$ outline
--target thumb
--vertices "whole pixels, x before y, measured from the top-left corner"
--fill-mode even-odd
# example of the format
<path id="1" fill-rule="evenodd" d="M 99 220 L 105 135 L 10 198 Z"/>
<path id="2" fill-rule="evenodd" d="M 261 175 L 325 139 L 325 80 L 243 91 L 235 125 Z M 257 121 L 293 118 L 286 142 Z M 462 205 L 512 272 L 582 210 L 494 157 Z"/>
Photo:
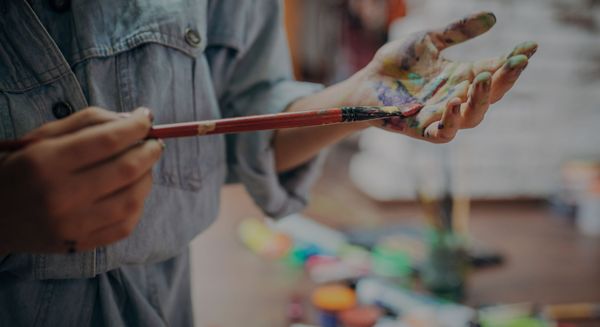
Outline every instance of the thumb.
<path id="1" fill-rule="evenodd" d="M 428 33 L 439 51 L 441 51 L 449 47 L 466 41 L 476 37 L 490 30 L 496 24 L 496 16 L 490 12 L 481 12 L 479 13 L 473 14 L 462 19 L 454 22 L 446 26 L 445 28 L 433 30 Z"/>

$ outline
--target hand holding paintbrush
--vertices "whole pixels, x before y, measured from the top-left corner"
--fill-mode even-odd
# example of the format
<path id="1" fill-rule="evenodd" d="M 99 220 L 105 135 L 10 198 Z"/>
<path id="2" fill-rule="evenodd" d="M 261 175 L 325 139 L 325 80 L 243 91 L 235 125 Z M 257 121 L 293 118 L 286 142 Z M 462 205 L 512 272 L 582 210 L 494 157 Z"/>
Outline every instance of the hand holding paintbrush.
<path id="1" fill-rule="evenodd" d="M 0 255 L 7 253 L 68 252 L 84 251 L 122 239 L 132 232 L 140 217 L 145 199 L 152 187 L 152 168 L 164 152 L 159 140 L 144 140 L 151 125 L 151 115 L 148 109 L 141 108 L 124 117 L 112 112 L 95 108 L 84 110 L 67 118 L 47 124 L 31 132 L 25 140 L 36 140 L 23 149 L 3 155 L 0 159 L 0 196 L 3 210 L 0 216 Z"/>
<path id="2" fill-rule="evenodd" d="M 382 119 L 394 117 L 404 118 L 416 115 L 423 106 L 417 102 L 400 106 L 374 106 L 368 107 L 364 106 L 344 107 L 272 114 L 220 119 L 214 120 L 170 124 L 152 126 L 146 138 L 168 138 L 185 137 L 218 134 L 224 134 L 290 128 L 339 124 Z M 0 152 L 15 151 L 35 141 L 35 137 L 22 140 L 8 141 L 0 141 Z"/>

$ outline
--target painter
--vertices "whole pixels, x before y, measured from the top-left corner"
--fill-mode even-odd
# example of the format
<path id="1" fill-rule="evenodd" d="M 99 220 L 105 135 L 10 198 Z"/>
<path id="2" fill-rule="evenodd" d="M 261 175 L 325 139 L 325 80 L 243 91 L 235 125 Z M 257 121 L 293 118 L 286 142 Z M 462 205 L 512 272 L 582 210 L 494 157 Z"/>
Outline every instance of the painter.
<path id="1" fill-rule="evenodd" d="M 220 189 L 225 182 L 243 183 L 256 203 L 272 218 L 298 211 L 307 203 L 307 195 L 318 174 L 321 149 L 365 128 L 377 128 L 434 143 L 450 142 L 460 130 L 477 127 L 492 104 L 500 100 L 514 84 L 538 46 L 532 42 L 523 43 L 494 58 L 470 62 L 447 60 L 442 51 L 487 32 L 496 23 L 496 16 L 487 12 L 472 14 L 444 27 L 432 22 L 430 29 L 383 46 L 365 67 L 348 79 L 327 88 L 294 81 L 282 21 L 282 5 L 278 0 L 250 1 L 221 0 L 87 0 L 0 1 L 0 140 L 35 139 L 27 147 L 3 153 L 0 162 L 0 325 L 8 326 L 193 326 L 188 245 L 217 218 Z M 160 140 L 147 137 L 153 124 L 167 124 L 350 106 L 401 106 L 417 104 L 422 108 L 409 117 L 399 115 L 360 122 L 300 128 Z"/>

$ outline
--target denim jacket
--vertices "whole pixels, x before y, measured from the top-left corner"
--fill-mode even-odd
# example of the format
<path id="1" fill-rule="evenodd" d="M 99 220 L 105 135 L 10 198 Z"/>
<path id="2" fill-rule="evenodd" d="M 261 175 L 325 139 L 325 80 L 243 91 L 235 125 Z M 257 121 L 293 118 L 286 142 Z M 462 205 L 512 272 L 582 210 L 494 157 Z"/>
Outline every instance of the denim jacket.
<path id="1" fill-rule="evenodd" d="M 143 106 L 153 109 L 156 124 L 279 112 L 296 99 L 316 91 L 321 86 L 293 81 L 282 23 L 282 4 L 274 0 L 0 0 L 0 139 L 17 138 L 40 125 L 89 106 L 124 112 Z M 145 325 L 186 325 L 191 322 L 189 312 L 189 271 L 187 255 L 187 244 L 216 218 L 219 202 L 219 190 L 225 181 L 243 183 L 257 204 L 269 215 L 277 217 L 300 209 L 305 203 L 309 187 L 316 178 L 317 159 L 286 174 L 276 174 L 271 143 L 272 131 L 226 136 L 209 136 L 168 140 L 164 155 L 153 171 L 154 181 L 153 191 L 146 202 L 143 216 L 133 234 L 123 241 L 83 253 L 56 255 L 10 254 L 0 258 L 0 323 L 11 321 L 17 325 Z M 176 312 L 185 318 L 173 318 Z"/>

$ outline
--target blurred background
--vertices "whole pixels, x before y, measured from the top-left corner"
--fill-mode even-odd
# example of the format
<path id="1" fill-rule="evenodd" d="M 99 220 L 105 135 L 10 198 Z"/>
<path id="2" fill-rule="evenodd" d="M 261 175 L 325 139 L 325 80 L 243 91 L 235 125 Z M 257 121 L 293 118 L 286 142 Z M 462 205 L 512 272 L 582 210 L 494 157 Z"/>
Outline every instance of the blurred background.
<path id="1" fill-rule="evenodd" d="M 223 192 L 221 217 L 192 244 L 194 306 L 197 326 L 499 326 L 600 326 L 600 137 L 596 126 L 600 126 L 600 0 L 285 0 L 287 29 L 296 79 L 329 85 L 345 79 L 365 65 L 382 44 L 412 32 L 442 26 L 469 13 L 484 10 L 495 12 L 499 22 L 489 33 L 445 52 L 450 59 L 473 60 L 510 52 L 519 41 L 535 40 L 540 47 L 514 89 L 489 111 L 483 123 L 477 129 L 462 131 L 451 144 L 433 145 L 371 128 L 330 148 L 321 179 L 313 193 L 309 207 L 303 213 L 275 222 L 263 216 L 240 186 L 228 186 Z"/>

